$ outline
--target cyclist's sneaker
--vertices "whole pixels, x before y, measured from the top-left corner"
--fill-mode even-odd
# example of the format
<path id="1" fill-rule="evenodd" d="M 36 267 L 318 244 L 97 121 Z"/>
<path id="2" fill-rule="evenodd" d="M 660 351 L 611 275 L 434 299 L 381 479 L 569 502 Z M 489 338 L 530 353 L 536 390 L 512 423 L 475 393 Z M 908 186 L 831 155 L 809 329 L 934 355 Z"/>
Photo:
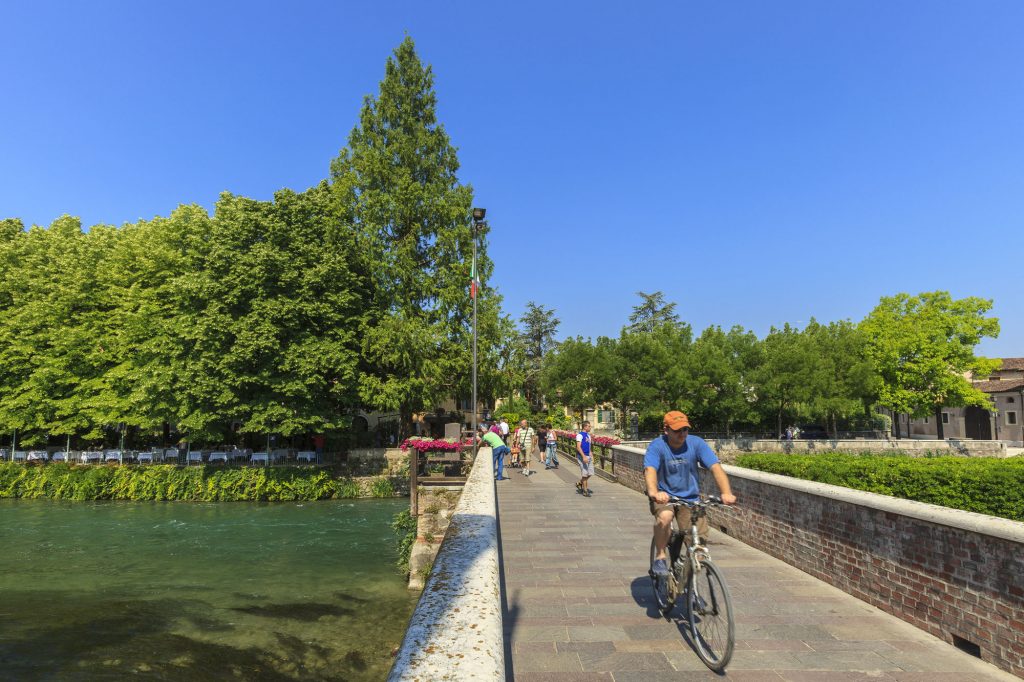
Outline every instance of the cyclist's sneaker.
<path id="1" fill-rule="evenodd" d="M 578 481 L 577 481 L 575 485 L 576 489 L 581 492 L 582 492 L 582 482 Z"/>
<path id="2" fill-rule="evenodd" d="M 661 577 L 667 577 L 669 574 L 669 570 L 666 561 L 663 559 L 656 559 L 652 565 L 652 571 L 656 576 Z"/>

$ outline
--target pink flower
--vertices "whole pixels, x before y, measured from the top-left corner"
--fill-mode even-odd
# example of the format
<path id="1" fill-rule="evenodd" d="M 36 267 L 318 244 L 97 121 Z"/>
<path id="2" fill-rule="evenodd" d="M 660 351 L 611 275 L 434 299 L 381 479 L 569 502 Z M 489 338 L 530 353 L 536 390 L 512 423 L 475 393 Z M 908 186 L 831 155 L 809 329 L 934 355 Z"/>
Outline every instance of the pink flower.
<path id="1" fill-rule="evenodd" d="M 458 451 L 461 444 L 442 439 L 434 440 L 423 438 L 408 438 L 400 444 L 400 449 L 407 450 L 412 447 L 421 453 L 432 451 Z"/>

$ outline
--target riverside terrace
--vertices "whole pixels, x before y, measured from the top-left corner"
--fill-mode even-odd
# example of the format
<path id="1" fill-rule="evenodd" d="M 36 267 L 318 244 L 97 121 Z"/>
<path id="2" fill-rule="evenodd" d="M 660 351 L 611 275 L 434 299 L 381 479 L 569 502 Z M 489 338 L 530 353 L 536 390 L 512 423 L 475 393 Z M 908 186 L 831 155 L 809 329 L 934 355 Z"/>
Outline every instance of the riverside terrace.
<path id="1" fill-rule="evenodd" d="M 467 679 L 656 681 L 716 679 L 688 645 L 679 623 L 661 618 L 655 609 L 647 572 L 651 519 L 644 496 L 615 481 L 592 479 L 593 498 L 574 494 L 575 472 L 568 457 L 561 468 L 492 484 L 482 472 L 489 472 L 489 451 L 482 449 L 473 472 L 482 471 L 466 488 L 482 483 L 494 495 L 498 558 L 489 556 L 490 545 L 480 532 L 472 557 L 446 539 L 427 587 L 413 623 L 441 623 L 409 634 L 391 679 Z M 737 620 L 737 647 L 725 677 L 742 680 L 916 680 L 926 682 L 1018 679 L 1005 670 L 1023 675 L 1019 584 L 1004 585 L 1016 601 L 1015 611 L 990 603 L 992 619 L 1005 618 L 1015 635 L 1012 640 L 972 642 L 940 633 L 941 639 L 733 537 L 744 523 L 739 516 L 726 520 L 713 518 L 710 551 L 730 584 Z M 460 583 L 448 550 L 462 551 L 461 563 L 501 581 L 500 595 L 466 588 L 467 601 L 434 600 L 441 613 L 423 613 L 427 595 Z M 469 602 L 484 619 L 470 631 L 482 637 L 465 637 L 467 626 L 442 623 L 453 610 L 458 618 Z M 1024 525 L 1008 522 L 997 529 L 1002 541 L 1015 543 L 1017 559 L 1024 561 Z M 459 664 L 468 658 L 459 648 L 496 655 L 503 672 Z M 913 583 L 877 584 L 876 591 L 895 603 L 920 589 Z M 728 469 L 742 506 L 764 492 L 749 486 L 733 466 Z M 494 611 L 491 599 L 500 600 L 503 652 L 486 616 Z M 971 584 L 960 591 L 981 604 L 989 600 L 980 586 Z M 469 521 L 487 516 L 476 510 L 462 509 Z M 823 554 L 847 553 L 850 547 L 838 546 Z M 951 521 L 930 511 L 931 523 Z M 866 504 L 846 498 L 834 505 Z M 942 598 L 955 602 L 960 597 L 945 591 Z M 967 621 L 977 618 L 965 607 Z M 895 510 L 879 512 L 891 519 Z M 976 518 L 956 523 L 969 526 Z M 807 534 L 798 527 L 791 535 Z"/>

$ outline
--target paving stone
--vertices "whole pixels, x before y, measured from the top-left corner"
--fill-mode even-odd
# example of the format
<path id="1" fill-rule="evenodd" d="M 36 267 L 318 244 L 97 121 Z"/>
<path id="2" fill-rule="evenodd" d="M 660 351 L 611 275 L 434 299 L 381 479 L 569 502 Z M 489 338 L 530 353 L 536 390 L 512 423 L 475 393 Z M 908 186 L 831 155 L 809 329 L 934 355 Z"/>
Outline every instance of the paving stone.
<path id="1" fill-rule="evenodd" d="M 582 672 L 583 670 L 579 656 L 576 652 L 558 653 L 554 652 L 548 653 L 532 652 L 528 654 L 513 654 L 513 666 L 517 673 L 540 672 Z"/>
<path id="2" fill-rule="evenodd" d="M 579 652 L 579 658 L 585 671 L 632 671 L 673 670 L 664 653 L 639 653 L 617 652 L 606 654 L 594 654 L 587 652 Z"/>

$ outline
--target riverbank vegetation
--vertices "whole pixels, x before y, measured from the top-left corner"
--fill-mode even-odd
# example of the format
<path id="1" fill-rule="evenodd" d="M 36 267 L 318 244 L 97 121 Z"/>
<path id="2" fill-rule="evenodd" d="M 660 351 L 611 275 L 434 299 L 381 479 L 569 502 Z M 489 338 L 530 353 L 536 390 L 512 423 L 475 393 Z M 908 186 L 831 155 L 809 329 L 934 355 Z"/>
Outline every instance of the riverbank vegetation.
<path id="1" fill-rule="evenodd" d="M 870 492 L 1005 518 L 1024 522 L 1024 458 L 917 457 L 868 454 L 831 453 L 810 455 L 747 453 L 737 456 L 736 464 L 741 467 Z"/>
<path id="2" fill-rule="evenodd" d="M 166 465 L 128 466 L 79 466 L 57 463 L 40 466 L 15 463 L 0 463 L 0 498 L 89 500 L 170 501 L 208 502 L 217 501 L 307 501 L 348 498 L 375 497 L 381 498 L 392 497 L 403 482 L 386 476 L 352 477 L 331 469 L 316 467 L 183 467 Z"/>

